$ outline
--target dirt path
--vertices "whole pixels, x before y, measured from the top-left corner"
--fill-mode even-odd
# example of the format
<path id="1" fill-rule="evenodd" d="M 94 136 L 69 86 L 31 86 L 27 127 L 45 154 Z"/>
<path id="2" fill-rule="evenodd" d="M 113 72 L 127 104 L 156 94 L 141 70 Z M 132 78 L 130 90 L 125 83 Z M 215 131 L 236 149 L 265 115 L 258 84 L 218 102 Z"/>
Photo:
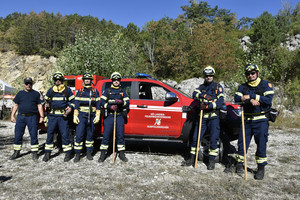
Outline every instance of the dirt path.
<path id="1" fill-rule="evenodd" d="M 127 156 L 130 162 L 122 163 L 118 158 L 114 166 L 112 162 L 112 155 L 102 164 L 97 162 L 100 152 L 96 153 L 93 161 L 88 161 L 85 157 L 78 163 L 71 162 L 63 163 L 64 154 L 59 154 L 56 148 L 52 154 L 58 154 L 46 163 L 42 161 L 42 155 L 37 162 L 31 161 L 31 156 L 28 152 L 30 148 L 29 143 L 29 134 L 26 133 L 22 152 L 23 156 L 14 161 L 7 160 L 13 151 L 12 145 L 14 128 L 12 123 L 0 121 L 0 199 L 145 199 L 244 199 L 300 199 L 300 159 L 298 154 L 300 141 L 299 130 L 270 130 L 270 134 L 268 146 L 268 158 L 269 164 L 266 168 L 266 173 L 264 181 L 257 181 L 253 179 L 253 174 L 249 172 L 247 181 L 234 173 L 224 173 L 224 166 L 217 163 L 215 171 L 208 171 L 205 164 L 198 162 L 198 168 L 180 166 L 187 148 L 183 144 L 129 142 L 127 146 L 128 151 Z M 254 171 L 256 167 L 255 160 L 255 145 L 252 141 L 248 155 L 248 167 Z M 45 142 L 46 134 L 39 136 L 41 144 Z M 236 141 L 231 144 L 236 145 Z"/>

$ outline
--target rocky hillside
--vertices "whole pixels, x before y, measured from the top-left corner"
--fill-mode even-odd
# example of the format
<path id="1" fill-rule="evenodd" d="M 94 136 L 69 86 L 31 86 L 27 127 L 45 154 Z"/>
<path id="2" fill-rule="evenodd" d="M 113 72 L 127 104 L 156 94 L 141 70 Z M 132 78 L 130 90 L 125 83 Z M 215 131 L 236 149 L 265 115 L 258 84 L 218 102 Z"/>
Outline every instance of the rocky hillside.
<path id="1" fill-rule="evenodd" d="M 46 81 L 55 69 L 56 67 L 56 58 L 54 57 L 47 58 L 43 58 L 37 55 L 29 56 L 21 56 L 17 55 L 13 52 L 9 51 L 4 53 L 0 52 L 0 68 L 1 72 L 0 75 L 0 79 L 13 86 L 17 88 L 22 87 L 23 79 L 28 76 L 33 78 L 34 82 L 35 82 L 34 89 L 43 92 L 46 85 L 48 81 Z"/>

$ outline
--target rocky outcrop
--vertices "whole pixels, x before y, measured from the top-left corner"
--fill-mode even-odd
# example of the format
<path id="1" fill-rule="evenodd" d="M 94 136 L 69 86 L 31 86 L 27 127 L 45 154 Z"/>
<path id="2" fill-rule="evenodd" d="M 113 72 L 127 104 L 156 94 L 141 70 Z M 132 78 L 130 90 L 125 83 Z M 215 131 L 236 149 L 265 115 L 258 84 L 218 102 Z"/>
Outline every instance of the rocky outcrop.
<path id="1" fill-rule="evenodd" d="M 281 46 L 286 47 L 289 51 L 293 51 L 299 49 L 300 47 L 300 34 L 297 34 L 297 35 L 290 37 L 289 37 L 285 43 L 281 43 Z"/>
<path id="2" fill-rule="evenodd" d="M 48 83 L 47 79 L 49 78 L 56 67 L 56 57 L 44 58 L 38 55 L 24 56 L 20 56 L 10 51 L 8 52 L 0 53 L 0 69 L 1 71 L 0 78 L 7 83 L 19 89 L 22 88 L 23 80 L 26 77 L 32 77 L 35 83 L 33 88 L 39 91 L 44 92 L 46 87 Z"/>
<path id="3" fill-rule="evenodd" d="M 288 36 L 285 43 L 281 43 L 280 46 L 283 47 L 287 48 L 287 50 L 292 51 L 299 49 L 300 49 L 300 34 L 298 34 L 294 36 Z M 240 44 L 240 46 L 245 52 L 249 52 L 249 47 L 252 45 L 251 40 L 249 36 L 245 36 L 239 40 Z"/>

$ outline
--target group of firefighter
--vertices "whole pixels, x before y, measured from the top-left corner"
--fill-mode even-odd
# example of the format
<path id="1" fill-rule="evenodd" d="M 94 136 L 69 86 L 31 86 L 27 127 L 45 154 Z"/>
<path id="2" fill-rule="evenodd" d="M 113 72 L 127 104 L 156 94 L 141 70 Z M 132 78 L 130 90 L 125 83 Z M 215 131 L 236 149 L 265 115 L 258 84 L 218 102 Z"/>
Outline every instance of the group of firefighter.
<path id="1" fill-rule="evenodd" d="M 121 89 L 121 74 L 117 72 L 112 73 L 110 78 L 112 81 L 110 87 L 106 88 L 100 98 L 98 90 L 92 87 L 93 83 L 93 77 L 91 73 L 84 73 L 82 78 L 83 80 L 83 88 L 77 91 L 76 96 L 74 96 L 72 90 L 63 84 L 64 76 L 61 72 L 56 72 L 53 76 L 54 86 L 49 89 L 46 94 L 44 100 L 45 107 L 49 114 L 45 117 L 43 109 L 42 102 L 38 92 L 32 89 L 33 82 L 31 78 L 25 78 L 24 83 L 25 89 L 19 92 L 14 99 L 14 105 L 11 116 L 11 121 L 16 122 L 15 129 L 14 152 L 10 159 L 13 160 L 21 156 L 20 151 L 22 147 L 22 138 L 27 125 L 31 139 L 31 145 L 32 159 L 37 160 L 39 147 L 37 133 L 38 111 L 40 115 L 39 123 L 43 122 L 48 126 L 46 143 L 44 148 L 45 152 L 43 159 L 46 162 L 50 160 L 54 144 L 53 140 L 55 132 L 59 129 L 62 137 L 62 147 L 65 154 L 64 161 L 67 162 L 72 159 L 72 146 L 69 135 L 69 130 L 68 115 L 73 111 L 73 121 L 76 126 L 74 146 L 75 157 L 73 162 L 79 162 L 84 145 L 86 150 L 86 158 L 93 161 L 94 143 L 93 133 L 96 125 L 100 120 L 100 110 L 104 111 L 103 116 L 103 124 L 104 126 L 103 137 L 100 147 L 100 156 L 98 162 L 104 162 L 107 156 L 111 135 L 114 129 L 116 130 L 117 146 L 119 158 L 126 163 L 128 160 L 125 155 L 124 124 L 124 116 L 122 112 L 129 108 L 129 98 L 125 90 Z M 258 66 L 253 64 L 249 64 L 245 66 L 245 75 L 247 82 L 239 86 L 237 91 L 234 96 L 235 102 L 241 104 L 244 110 L 244 118 L 238 140 L 238 150 L 236 154 L 236 172 L 240 175 L 244 173 L 244 169 L 245 153 L 248 149 L 253 135 L 257 146 L 256 155 L 256 160 L 258 169 L 254 176 L 255 179 L 260 180 L 264 178 L 265 167 L 267 164 L 267 159 L 266 152 L 268 137 L 269 120 L 267 115 L 272 105 L 272 100 L 274 93 L 272 84 L 269 82 L 260 78 L 260 70 Z M 218 142 L 220 134 L 220 119 L 219 115 L 221 107 L 224 105 L 224 96 L 222 86 L 214 81 L 215 70 L 212 66 L 208 66 L 203 69 L 204 81 L 193 93 L 193 98 L 199 100 L 200 104 L 200 112 L 196 124 L 191 145 L 190 157 L 183 163 L 188 166 L 194 165 L 197 160 L 199 144 L 203 137 L 204 133 L 208 131 L 210 135 L 209 160 L 207 166 L 208 170 L 215 170 L 215 158 L 219 155 Z M 17 119 L 14 118 L 18 109 Z"/>

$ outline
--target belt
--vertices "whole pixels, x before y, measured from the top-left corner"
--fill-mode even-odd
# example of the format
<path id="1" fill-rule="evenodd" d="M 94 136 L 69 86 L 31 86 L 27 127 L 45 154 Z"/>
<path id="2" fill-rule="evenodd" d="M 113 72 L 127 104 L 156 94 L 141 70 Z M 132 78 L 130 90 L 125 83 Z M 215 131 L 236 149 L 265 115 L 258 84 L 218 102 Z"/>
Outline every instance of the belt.
<path id="1" fill-rule="evenodd" d="M 26 116 L 32 116 L 37 114 L 35 113 L 29 113 L 27 114 L 23 113 L 19 113 L 19 115 Z"/>

